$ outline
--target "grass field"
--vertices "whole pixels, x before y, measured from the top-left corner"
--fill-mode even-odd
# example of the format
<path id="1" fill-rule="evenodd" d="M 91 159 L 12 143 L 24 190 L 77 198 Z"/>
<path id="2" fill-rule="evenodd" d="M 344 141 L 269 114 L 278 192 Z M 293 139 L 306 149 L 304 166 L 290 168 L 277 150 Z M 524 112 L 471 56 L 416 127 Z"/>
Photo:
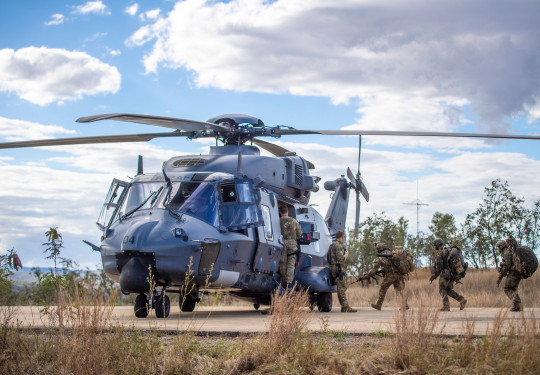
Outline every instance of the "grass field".
<path id="1" fill-rule="evenodd" d="M 506 319 L 507 310 L 503 309 L 486 336 L 477 337 L 472 334 L 474 322 L 470 322 L 471 329 L 462 336 L 450 338 L 440 334 L 435 327 L 438 320 L 440 301 L 435 283 L 429 284 L 427 272 L 420 270 L 408 281 L 409 304 L 419 308 L 403 313 L 396 310 L 395 321 L 395 334 L 376 332 L 367 336 L 355 336 L 342 332 L 323 329 L 321 333 L 309 333 L 306 328 L 310 315 L 306 295 L 289 293 L 274 300 L 273 314 L 269 316 L 266 334 L 232 338 L 199 337 L 195 333 L 179 332 L 172 336 L 163 336 L 157 331 L 138 331 L 115 326 L 110 319 L 111 305 L 105 303 L 96 295 L 90 300 L 62 295 L 57 306 L 47 306 L 44 317 L 49 323 L 49 329 L 37 332 L 19 329 L 12 306 L 0 306 L 0 374 L 290 374 L 540 374 L 540 331 L 535 318 L 526 312 L 512 324 L 502 324 Z M 495 288 L 496 273 L 492 271 L 469 272 L 463 284 L 458 286 L 470 302 L 470 306 L 505 306 L 507 302 L 501 288 Z M 348 291 L 352 305 L 366 306 L 377 296 L 378 288 L 351 287 Z M 526 280 L 522 286 L 522 296 L 525 306 L 537 306 L 538 274 L 530 280 Z M 394 292 L 390 291 L 386 305 L 396 305 Z"/>

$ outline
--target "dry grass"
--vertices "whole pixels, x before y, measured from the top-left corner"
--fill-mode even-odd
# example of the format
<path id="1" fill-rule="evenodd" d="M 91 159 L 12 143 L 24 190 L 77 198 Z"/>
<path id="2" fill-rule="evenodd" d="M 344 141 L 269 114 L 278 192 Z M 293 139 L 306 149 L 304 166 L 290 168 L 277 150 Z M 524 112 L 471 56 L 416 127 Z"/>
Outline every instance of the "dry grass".
<path id="1" fill-rule="evenodd" d="M 511 304 L 503 291 L 504 279 L 499 288 L 495 285 L 498 275 L 497 270 L 474 270 L 470 269 L 461 284 L 457 284 L 454 289 L 468 300 L 467 307 L 509 307 Z M 431 285 L 429 281 L 430 273 L 427 268 L 417 270 L 411 274 L 405 288 L 409 305 L 413 307 L 423 306 L 430 307 L 441 307 L 442 303 L 438 290 L 438 278 Z M 530 279 L 521 281 L 518 292 L 525 307 L 540 307 L 540 272 L 536 272 Z M 347 291 L 348 299 L 353 306 L 368 306 L 378 298 L 378 286 L 361 287 L 358 283 L 352 285 Z M 388 291 L 383 306 L 389 306 L 396 307 L 400 305 L 392 286 Z M 453 308 L 459 306 L 457 302 L 450 298 L 450 302 Z M 333 305 L 338 305 L 336 300 Z"/>
<path id="2" fill-rule="evenodd" d="M 440 326 L 438 309 L 440 301 L 435 285 L 429 285 L 427 273 L 419 272 L 418 280 L 411 279 L 407 287 L 411 293 L 410 304 L 418 308 L 407 311 L 395 310 L 395 333 L 387 337 L 360 337 L 341 332 L 324 331 L 321 335 L 307 332 L 306 326 L 311 317 L 305 293 L 287 293 L 275 298 L 267 323 L 268 332 L 254 337 L 243 337 L 234 339 L 199 337 L 192 333 L 180 332 L 174 336 L 160 336 L 159 332 L 126 330 L 112 325 L 110 318 L 111 304 L 106 304 L 97 296 L 87 299 L 62 295 L 57 306 L 50 306 L 46 313 L 50 316 L 51 327 L 43 332 L 30 332 L 18 329 L 12 307 L 0 307 L 0 374 L 256 374 L 520 374 L 540 374 L 540 331 L 535 316 L 528 312 L 507 317 L 507 310 L 502 310 L 485 337 L 474 336 L 475 320 L 469 320 L 467 333 L 462 336 L 451 338 L 439 334 L 444 327 Z M 466 286 L 474 282 L 480 292 L 466 295 L 478 304 L 491 303 L 488 296 L 503 292 L 494 286 L 493 272 L 475 272 L 468 275 Z M 427 287 L 433 288 L 434 300 L 421 299 L 419 293 Z M 350 288 L 370 293 L 377 292 L 377 288 Z M 533 298 L 534 294 L 524 293 L 524 301 Z M 391 292 L 392 303 L 396 305 L 395 293 Z M 525 282 L 535 286 L 536 278 Z"/>

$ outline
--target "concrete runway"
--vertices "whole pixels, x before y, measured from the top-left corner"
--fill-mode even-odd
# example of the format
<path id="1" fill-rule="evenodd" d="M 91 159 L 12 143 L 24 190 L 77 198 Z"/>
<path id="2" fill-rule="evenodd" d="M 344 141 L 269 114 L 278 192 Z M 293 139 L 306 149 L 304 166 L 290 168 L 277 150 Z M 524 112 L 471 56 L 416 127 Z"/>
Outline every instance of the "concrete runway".
<path id="1" fill-rule="evenodd" d="M 335 307 L 330 313 L 308 312 L 309 318 L 308 329 L 312 331 L 339 331 L 354 334 L 382 334 L 388 332 L 394 333 L 398 330 L 403 330 L 403 321 L 409 331 L 417 332 L 422 330 L 422 326 L 436 321 L 435 329 L 426 331 L 450 336 L 471 333 L 475 335 L 484 335 L 493 331 L 494 326 L 502 322 L 502 333 L 512 325 L 517 326 L 523 324 L 530 329 L 534 324 L 540 328 L 540 308 L 531 308 L 522 313 L 509 312 L 508 309 L 492 308 L 467 308 L 461 312 L 457 307 L 448 312 L 439 312 L 438 310 L 425 308 L 420 310 L 413 308 L 404 314 L 390 307 L 378 311 L 367 307 L 359 307 L 357 313 L 341 313 L 339 308 Z M 270 315 L 265 315 L 249 306 L 198 307 L 193 313 L 180 312 L 178 307 L 172 306 L 169 317 L 165 319 L 157 319 L 152 310 L 147 318 L 134 318 L 133 307 L 114 307 L 111 316 L 112 323 L 130 329 L 161 331 L 169 333 L 192 331 L 204 334 L 235 336 L 268 331 Z M 15 308 L 14 321 L 18 322 L 21 328 L 43 328 L 51 326 L 50 319 L 39 312 L 39 307 L 22 306 Z M 427 318 L 430 313 L 432 318 Z"/>

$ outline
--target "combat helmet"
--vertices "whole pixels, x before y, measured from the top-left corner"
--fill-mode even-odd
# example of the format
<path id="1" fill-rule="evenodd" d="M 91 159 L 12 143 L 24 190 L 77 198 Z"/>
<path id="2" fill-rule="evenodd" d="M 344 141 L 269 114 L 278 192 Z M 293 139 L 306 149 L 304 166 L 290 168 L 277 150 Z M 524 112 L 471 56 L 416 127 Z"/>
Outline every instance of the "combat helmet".
<path id="1" fill-rule="evenodd" d="M 444 244 L 443 240 L 439 238 L 437 238 L 433 241 L 433 245 L 436 247 L 439 246 L 443 246 Z"/>
<path id="2" fill-rule="evenodd" d="M 377 252 L 381 252 L 389 248 L 387 246 L 385 242 L 378 242 L 376 246 Z"/>
<path id="3" fill-rule="evenodd" d="M 496 243 L 496 248 L 500 249 L 501 250 L 505 249 L 506 247 L 507 249 L 507 244 L 505 240 L 501 240 Z"/>

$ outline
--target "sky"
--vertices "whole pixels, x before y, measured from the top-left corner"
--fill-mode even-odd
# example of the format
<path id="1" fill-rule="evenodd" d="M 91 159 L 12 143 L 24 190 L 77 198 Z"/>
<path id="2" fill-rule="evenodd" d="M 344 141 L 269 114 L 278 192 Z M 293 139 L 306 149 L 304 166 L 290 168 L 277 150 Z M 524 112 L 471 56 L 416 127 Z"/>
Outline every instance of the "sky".
<path id="1" fill-rule="evenodd" d="M 0 142 L 69 137 L 160 132 L 159 127 L 110 121 L 82 124 L 74 122 L 78 117 L 108 113 L 132 113 L 183 118 L 204 121 L 219 114 L 242 113 L 261 118 L 269 126 L 286 125 L 301 129 L 410 130 L 526 134 L 540 135 L 540 3 L 534 1 L 466 0 L 332 0 L 131 1 L 2 1 L 0 10 Z M 49 266 L 43 255 L 46 230 L 55 225 L 65 240 L 62 255 L 78 262 L 81 268 L 100 268 L 102 259 L 81 240 L 99 244 L 101 234 L 95 223 L 113 177 L 128 181 L 136 172 L 138 155 L 144 156 L 146 172 L 158 172 L 163 162 L 176 155 L 207 153 L 209 142 L 173 138 L 142 143 L 31 148 L 0 150 L 0 251 L 15 248 L 25 266 Z M 380 212 L 395 220 L 402 216 L 409 220 L 409 233 L 416 234 L 416 198 L 425 204 L 419 209 L 419 230 L 426 232 L 435 211 L 454 215 L 458 224 L 481 203 L 484 190 L 496 177 L 508 182 L 510 189 L 530 207 L 540 196 L 540 141 L 531 141 L 363 136 L 360 169 L 372 199 L 361 206 L 361 220 Z M 357 171 L 358 136 L 312 136 L 266 139 L 294 151 L 317 166 L 311 173 L 326 181 L 344 175 L 348 166 Z M 330 198 L 322 183 L 311 201 L 324 217 Z M 348 225 L 354 224 L 354 202 L 350 201 Z"/>

